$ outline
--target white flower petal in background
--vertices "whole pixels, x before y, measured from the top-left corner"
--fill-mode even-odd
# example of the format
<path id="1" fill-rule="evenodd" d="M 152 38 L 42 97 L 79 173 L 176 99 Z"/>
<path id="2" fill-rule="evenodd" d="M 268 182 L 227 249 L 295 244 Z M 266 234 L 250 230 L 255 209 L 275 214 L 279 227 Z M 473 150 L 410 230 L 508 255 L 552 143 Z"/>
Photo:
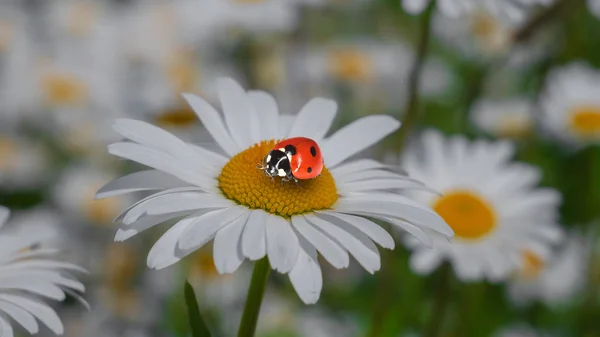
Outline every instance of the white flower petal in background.
<path id="1" fill-rule="evenodd" d="M 482 7 L 489 11 L 495 15 L 502 15 L 510 17 L 513 19 L 522 19 L 526 12 L 537 5 L 550 5 L 555 0 L 438 0 L 436 5 L 438 10 L 443 14 L 450 17 L 457 17 L 475 11 L 478 7 Z M 402 0 L 401 2 L 406 12 L 413 15 L 422 13 L 432 0 Z"/>
<path id="2" fill-rule="evenodd" d="M 529 99 L 525 97 L 516 97 L 511 99 L 499 100 L 481 99 L 473 104 L 470 113 L 471 121 L 481 130 L 496 137 L 517 138 L 521 138 L 533 132 L 534 122 L 534 103 Z"/>
<path id="3" fill-rule="evenodd" d="M 116 143 L 108 148 L 112 154 L 144 164 L 181 180 L 170 187 L 137 174 L 112 182 L 100 190 L 99 197 L 113 196 L 143 189 L 161 190 L 126 210 L 117 219 L 121 224 L 119 239 L 124 239 L 161 222 L 151 218 L 157 215 L 184 216 L 159 239 L 148 255 L 148 266 L 159 269 L 170 266 L 214 239 L 215 260 L 218 272 L 231 273 L 247 258 L 254 260 L 267 254 L 272 267 L 282 273 L 287 273 L 300 298 L 307 303 L 314 303 L 318 300 L 322 285 L 322 276 L 316 254 L 317 250 L 336 268 L 347 268 L 350 254 L 371 274 L 380 268 L 380 256 L 372 239 L 390 249 L 393 245 L 372 227 L 378 226 L 366 219 L 355 220 L 347 215 L 371 216 L 409 230 L 425 241 L 429 240 L 419 228 L 426 226 L 450 238 L 453 234 L 443 219 L 424 206 L 389 192 L 390 188 L 428 189 L 422 184 L 398 173 L 380 169 L 385 166 L 362 167 L 354 163 L 344 164 L 345 160 L 376 143 L 399 127 L 399 123 L 391 117 L 374 115 L 362 118 L 320 141 L 327 168 L 315 179 L 300 182 L 301 187 L 275 183 L 255 167 L 273 147 L 276 140 L 263 137 L 260 114 L 265 113 L 279 120 L 273 125 L 280 125 L 278 132 L 282 135 L 291 133 L 319 137 L 325 135 L 335 112 L 335 103 L 325 100 L 315 101 L 306 108 L 329 111 L 323 120 L 310 127 L 303 118 L 311 111 L 305 109 L 299 117 L 289 116 L 289 123 L 283 121 L 283 116 L 256 108 L 253 104 L 264 103 L 264 99 L 256 100 L 257 92 L 247 93 L 232 79 L 221 79 L 218 86 L 224 117 L 201 98 L 190 94 L 184 95 L 205 124 L 216 126 L 213 137 L 227 154 L 227 158 L 197 146 L 186 143 L 165 131 L 142 122 L 122 119 L 115 121 L 115 130 L 132 142 Z M 314 211 L 327 211 L 337 220 L 317 215 Z M 361 179 L 366 184 L 356 184 Z M 266 216 L 256 210 L 266 211 Z"/>
<path id="4" fill-rule="evenodd" d="M 448 260 L 459 278 L 466 281 L 487 279 L 493 281 L 505 280 L 520 264 L 519 257 L 523 249 L 533 249 L 540 247 L 547 249 L 562 238 L 557 223 L 557 213 L 561 198 L 556 190 L 535 187 L 542 177 L 538 168 L 524 164 L 510 162 L 510 157 L 514 151 L 514 146 L 506 142 L 491 142 L 483 140 L 469 141 L 461 135 L 447 138 L 436 131 L 427 130 L 418 141 L 409 148 L 403 158 L 403 165 L 411 176 L 425 182 L 442 195 L 427 195 L 420 192 L 410 192 L 411 196 L 431 206 L 454 230 L 455 238 L 450 242 L 436 234 L 430 234 L 435 247 L 428 249 L 411 238 L 405 240 L 412 251 L 410 263 L 415 272 L 426 274 L 436 269 L 443 260 Z"/>

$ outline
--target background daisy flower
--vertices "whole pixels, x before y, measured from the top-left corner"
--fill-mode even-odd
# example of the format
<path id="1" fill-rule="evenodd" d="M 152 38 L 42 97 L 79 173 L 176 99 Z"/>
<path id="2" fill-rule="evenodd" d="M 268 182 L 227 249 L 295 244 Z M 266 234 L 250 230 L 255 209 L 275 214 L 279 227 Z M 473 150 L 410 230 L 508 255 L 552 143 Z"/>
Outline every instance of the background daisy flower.
<path id="1" fill-rule="evenodd" d="M 519 20 L 526 13 L 527 9 L 534 5 L 549 5 L 554 0 L 437 0 L 437 7 L 444 15 L 455 17 L 468 12 L 472 11 L 479 6 L 483 6 L 491 12 L 497 15 L 506 15 Z M 407 12 L 411 14 L 418 14 L 422 13 L 432 0 L 401 0 L 402 5 Z"/>
<path id="2" fill-rule="evenodd" d="M 582 62 L 575 62 L 552 70 L 546 79 L 544 89 L 539 100 L 542 115 L 540 120 L 543 130 L 552 137 L 567 144 L 575 146 L 597 143 L 600 139 L 600 71 Z"/>
<path id="3" fill-rule="evenodd" d="M 471 109 L 470 114 L 471 119 L 476 126 L 481 130 L 489 134 L 497 137 L 510 138 L 522 138 L 533 132 L 533 122 L 534 103 L 530 100 L 524 97 L 517 97 L 512 99 L 498 100 L 482 99 L 474 103 Z"/>
<path id="4" fill-rule="evenodd" d="M 47 300 L 64 301 L 68 295 L 75 297 L 87 305 L 80 295 L 85 289 L 84 285 L 73 276 L 73 272 L 83 272 L 84 270 L 73 264 L 47 258 L 57 251 L 40 245 L 52 237 L 53 233 L 38 224 L 37 228 L 30 227 L 10 229 L 2 228 L 6 223 L 10 213 L 8 209 L 0 206 L 0 332 L 2 337 L 13 337 L 15 332 L 12 325 L 14 321 L 20 325 L 31 334 L 36 334 L 40 329 L 38 321 L 57 334 L 62 334 L 64 330 L 63 324 L 53 308 L 44 302 Z"/>
<path id="5" fill-rule="evenodd" d="M 374 242 L 390 250 L 394 245 L 391 235 L 364 216 L 388 222 L 411 233 L 427 244 L 432 244 L 423 229 L 428 228 L 450 238 L 453 232 L 435 212 L 405 197 L 387 192 L 391 188 L 426 189 L 422 183 L 386 169 L 385 165 L 365 159 L 343 164 L 346 159 L 370 146 L 398 128 L 400 123 L 388 116 L 373 116 L 365 117 L 343 128 L 329 137 L 325 136 L 335 116 L 337 105 L 331 100 L 316 98 L 308 102 L 296 116 L 280 116 L 274 99 L 268 93 L 257 91 L 246 92 L 232 79 L 220 79 L 217 83 L 225 124 L 216 110 L 201 98 L 189 94 L 185 96 L 200 119 L 223 150 L 223 155 L 184 142 L 163 130 L 143 122 L 122 119 L 116 122 L 115 129 L 131 142 L 114 143 L 108 148 L 111 154 L 138 162 L 155 169 L 135 173 L 112 182 L 100 189 L 97 196 L 101 198 L 137 191 L 161 190 L 128 208 L 117 220 L 123 225 L 116 235 L 116 240 L 125 240 L 146 229 L 169 219 L 184 216 L 160 238 L 148 254 L 148 266 L 158 269 L 169 266 L 214 239 L 214 260 L 219 273 L 233 273 L 245 259 L 257 260 L 267 256 L 273 269 L 288 274 L 295 289 L 304 302 L 313 303 L 318 300 L 322 285 L 322 277 L 316 251 L 336 268 L 346 268 L 349 263 L 349 252 L 370 274 L 381 268 L 379 254 Z M 276 140 L 296 136 L 310 137 L 319 143 L 326 165 L 319 177 L 301 182 L 300 187 L 272 182 L 257 166 L 275 145 Z"/>
<path id="6" fill-rule="evenodd" d="M 403 158 L 403 165 L 409 174 L 416 179 L 425 181 L 442 195 L 426 195 L 416 192 L 412 196 L 429 205 L 442 217 L 455 232 L 455 236 L 451 243 L 433 232 L 434 248 L 429 250 L 413 240 L 408 240 L 408 246 L 413 252 L 410 259 L 411 266 L 416 273 L 428 273 L 438 267 L 443 260 L 449 260 L 456 274 L 460 279 L 468 281 L 486 279 L 493 281 L 504 280 L 518 265 L 521 250 L 527 248 L 536 249 L 545 247 L 561 238 L 556 222 L 557 209 L 562 198 L 554 189 L 536 187 L 542 173 L 536 168 L 525 164 L 509 162 L 515 147 L 507 142 L 470 141 L 461 136 L 446 138 L 436 131 L 428 130 L 423 134 L 418 143 L 409 148 Z"/>

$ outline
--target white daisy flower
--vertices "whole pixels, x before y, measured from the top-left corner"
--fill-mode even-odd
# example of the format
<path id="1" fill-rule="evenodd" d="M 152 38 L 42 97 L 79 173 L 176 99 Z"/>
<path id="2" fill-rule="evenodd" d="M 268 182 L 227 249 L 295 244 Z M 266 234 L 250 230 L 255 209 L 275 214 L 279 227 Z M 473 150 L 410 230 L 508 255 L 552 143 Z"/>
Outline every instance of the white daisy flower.
<path id="1" fill-rule="evenodd" d="M 9 216 L 9 210 L 0 206 L 0 335 L 4 337 L 14 337 L 14 331 L 12 325 L 13 320 L 31 334 L 36 334 L 39 330 L 38 320 L 56 334 L 62 334 L 64 330 L 61 320 L 53 309 L 45 303 L 46 299 L 61 301 L 65 300 L 67 294 L 74 296 L 87 305 L 80 295 L 85 289 L 84 285 L 70 274 L 75 271 L 82 272 L 83 270 L 77 266 L 69 263 L 54 260 L 47 258 L 57 251 L 39 246 L 52 235 L 42 226 L 34 230 L 15 229 L 11 232 L 2 228 Z"/>
<path id="2" fill-rule="evenodd" d="M 440 12 L 447 16 L 454 17 L 471 12 L 481 6 L 495 15 L 505 15 L 515 19 L 522 19 L 529 8 L 538 5 L 548 5 L 555 0 L 438 0 L 436 7 Z M 407 12 L 411 14 L 421 14 L 427 7 L 432 0 L 401 0 L 402 5 Z"/>
<path id="3" fill-rule="evenodd" d="M 533 118 L 534 104 L 530 99 L 523 97 L 516 97 L 511 99 L 499 100 L 481 99 L 473 104 L 470 114 L 473 122 L 478 128 L 487 133 L 497 137 L 516 138 L 520 138 L 530 134 L 533 130 Z"/>
<path id="4" fill-rule="evenodd" d="M 388 116 L 369 116 L 345 127 L 329 137 L 325 137 L 338 108 L 334 101 L 318 98 L 309 101 L 296 116 L 280 116 L 275 100 L 266 92 L 254 91 L 247 92 L 231 79 L 219 79 L 217 85 L 225 120 L 204 99 L 188 94 L 184 95 L 197 115 L 226 154 L 222 155 L 182 141 L 164 130 L 139 121 L 121 119 L 116 122 L 115 129 L 132 142 L 113 143 L 108 149 L 111 154 L 141 163 L 154 169 L 131 174 L 109 183 L 98 192 L 97 197 L 102 198 L 138 191 L 160 191 L 133 205 L 116 219 L 123 225 L 116 235 L 116 240 L 125 240 L 148 228 L 172 218 L 184 217 L 161 237 L 151 250 L 147 262 L 150 267 L 160 269 L 173 264 L 214 238 L 214 263 L 220 273 L 233 273 L 246 258 L 256 260 L 268 256 L 272 267 L 282 273 L 288 273 L 294 288 L 305 303 L 314 303 L 318 300 L 322 284 L 322 274 L 317 258 L 317 251 L 336 268 L 346 268 L 349 263 L 349 252 L 370 273 L 380 269 L 380 257 L 373 241 L 385 248 L 393 248 L 394 242 L 389 234 L 364 216 L 382 220 L 405 229 L 429 244 L 429 239 L 421 228 L 428 227 L 450 238 L 454 234 L 440 217 L 425 207 L 402 196 L 386 192 L 392 188 L 425 188 L 421 183 L 386 169 L 385 165 L 366 159 L 343 163 L 349 157 L 372 145 L 399 127 L 399 122 Z M 320 144 L 325 166 L 317 178 L 300 182 L 301 187 L 272 181 L 257 166 L 273 148 L 277 140 L 297 136 L 310 137 Z"/>
<path id="5" fill-rule="evenodd" d="M 131 203 L 133 199 L 125 197 L 97 200 L 94 197 L 97 190 L 108 180 L 112 179 L 113 175 L 109 171 L 101 170 L 90 165 L 84 165 L 75 165 L 65 168 L 58 179 L 53 191 L 53 198 L 60 208 L 66 215 L 75 219 L 80 227 L 82 223 L 100 226 L 108 226 L 117 215 Z"/>
<path id="6" fill-rule="evenodd" d="M 600 18 L 600 1 L 596 0 L 587 0 L 587 3 L 589 11 L 598 18 Z"/>
<path id="7" fill-rule="evenodd" d="M 564 247 L 560 251 L 556 252 L 525 250 L 522 254 L 522 263 L 509 284 L 508 291 L 509 298 L 516 304 L 525 304 L 537 299 L 551 305 L 563 303 L 573 298 L 585 285 L 589 260 L 590 244 L 581 236 L 571 236 Z"/>
<path id="8" fill-rule="evenodd" d="M 600 71 L 580 62 L 576 62 L 553 70 L 548 75 L 544 89 L 539 100 L 542 115 L 540 119 L 541 125 L 551 136 L 573 146 L 600 142 Z"/>
<path id="9" fill-rule="evenodd" d="M 430 205 L 454 229 L 455 237 L 452 243 L 433 232 L 434 248 L 428 249 L 413 240 L 407 240 L 409 248 L 413 250 L 410 263 L 413 270 L 422 274 L 431 273 L 444 259 L 448 259 L 459 278 L 466 281 L 486 279 L 497 281 L 506 278 L 519 264 L 522 249 L 526 247 L 545 247 L 560 238 L 560 232 L 556 226 L 557 208 L 561 199 L 560 194 L 552 189 L 535 187 L 541 178 L 541 171 L 529 165 L 509 162 L 515 148 L 510 142 L 489 142 L 484 140 L 470 141 L 461 136 L 446 138 L 436 131 L 429 130 L 423 134 L 421 141 L 407 149 L 403 162 L 408 173 L 416 179 L 426 181 L 442 195 L 427 195 L 420 193 L 410 193 L 417 199 Z"/>

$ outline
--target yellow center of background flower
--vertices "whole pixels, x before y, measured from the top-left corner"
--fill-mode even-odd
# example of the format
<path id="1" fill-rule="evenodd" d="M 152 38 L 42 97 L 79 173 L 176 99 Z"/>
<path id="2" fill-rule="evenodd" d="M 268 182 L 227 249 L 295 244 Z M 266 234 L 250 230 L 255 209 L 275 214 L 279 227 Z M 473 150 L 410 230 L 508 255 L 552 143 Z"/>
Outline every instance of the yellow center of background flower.
<path id="1" fill-rule="evenodd" d="M 78 106 L 85 102 L 87 94 L 87 89 L 84 82 L 75 77 L 66 75 L 58 75 L 54 74 L 43 78 L 42 85 L 47 103 L 53 106 Z"/>
<path id="2" fill-rule="evenodd" d="M 525 119 L 517 117 L 504 117 L 499 123 L 497 130 L 498 135 L 502 137 L 511 138 L 520 138 L 525 136 L 529 134 L 532 128 L 532 124 L 530 120 Z"/>
<path id="3" fill-rule="evenodd" d="M 0 137 L 0 171 L 7 171 L 13 168 L 18 155 L 18 151 L 17 146 L 14 141 L 8 138 L 4 138 Z"/>
<path id="4" fill-rule="evenodd" d="M 544 266 L 544 262 L 540 256 L 529 250 L 525 250 L 522 255 L 523 261 L 523 266 L 520 272 L 521 276 L 526 279 L 533 279 L 539 276 Z"/>
<path id="5" fill-rule="evenodd" d="M 433 208 L 448 224 L 454 230 L 456 237 L 463 239 L 479 239 L 490 233 L 496 227 L 496 221 L 493 209 L 489 203 L 480 196 L 474 193 L 467 191 L 455 191 L 446 194 L 435 201 Z"/>
<path id="6" fill-rule="evenodd" d="M 369 57 L 362 52 L 357 50 L 338 50 L 331 53 L 329 62 L 331 71 L 334 76 L 340 79 L 348 81 L 367 81 L 371 78 L 372 72 L 372 66 Z"/>
<path id="7" fill-rule="evenodd" d="M 572 129 L 578 134 L 582 136 L 592 136 L 600 134 L 600 106 L 585 106 L 576 108 L 571 114 L 570 123 Z"/>
<path id="8" fill-rule="evenodd" d="M 156 118 L 156 123 L 161 126 L 166 127 L 185 127 L 193 125 L 199 120 L 193 111 L 193 110 L 188 107 L 180 106 L 175 108 L 166 110 L 159 114 Z"/>
<path id="9" fill-rule="evenodd" d="M 276 140 L 268 140 L 255 145 L 233 157 L 224 167 L 218 179 L 220 188 L 226 197 L 251 209 L 262 209 L 272 214 L 286 217 L 329 208 L 338 200 L 337 188 L 331 173 L 324 166 L 320 176 L 313 179 L 299 181 L 300 188 L 292 181 L 281 184 L 281 178 L 275 178 L 273 182 L 262 170 L 257 167 L 276 144 Z"/>

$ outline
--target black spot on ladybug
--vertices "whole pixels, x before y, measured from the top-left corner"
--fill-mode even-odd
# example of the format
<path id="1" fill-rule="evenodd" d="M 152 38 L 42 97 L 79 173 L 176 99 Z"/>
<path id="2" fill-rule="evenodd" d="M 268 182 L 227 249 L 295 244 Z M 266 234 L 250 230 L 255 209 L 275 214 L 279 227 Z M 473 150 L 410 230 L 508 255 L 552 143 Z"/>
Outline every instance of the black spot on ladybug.
<path id="1" fill-rule="evenodd" d="M 296 154 L 296 147 L 292 145 L 286 145 L 285 148 L 285 152 L 291 154 L 292 156 Z"/>
<path id="2" fill-rule="evenodd" d="M 312 172 L 312 168 L 310 167 L 308 167 L 307 170 L 308 173 L 311 173 Z"/>
<path id="3" fill-rule="evenodd" d="M 313 157 L 316 157 L 317 153 L 316 149 L 313 145 L 312 147 L 311 145 L 310 152 Z"/>

